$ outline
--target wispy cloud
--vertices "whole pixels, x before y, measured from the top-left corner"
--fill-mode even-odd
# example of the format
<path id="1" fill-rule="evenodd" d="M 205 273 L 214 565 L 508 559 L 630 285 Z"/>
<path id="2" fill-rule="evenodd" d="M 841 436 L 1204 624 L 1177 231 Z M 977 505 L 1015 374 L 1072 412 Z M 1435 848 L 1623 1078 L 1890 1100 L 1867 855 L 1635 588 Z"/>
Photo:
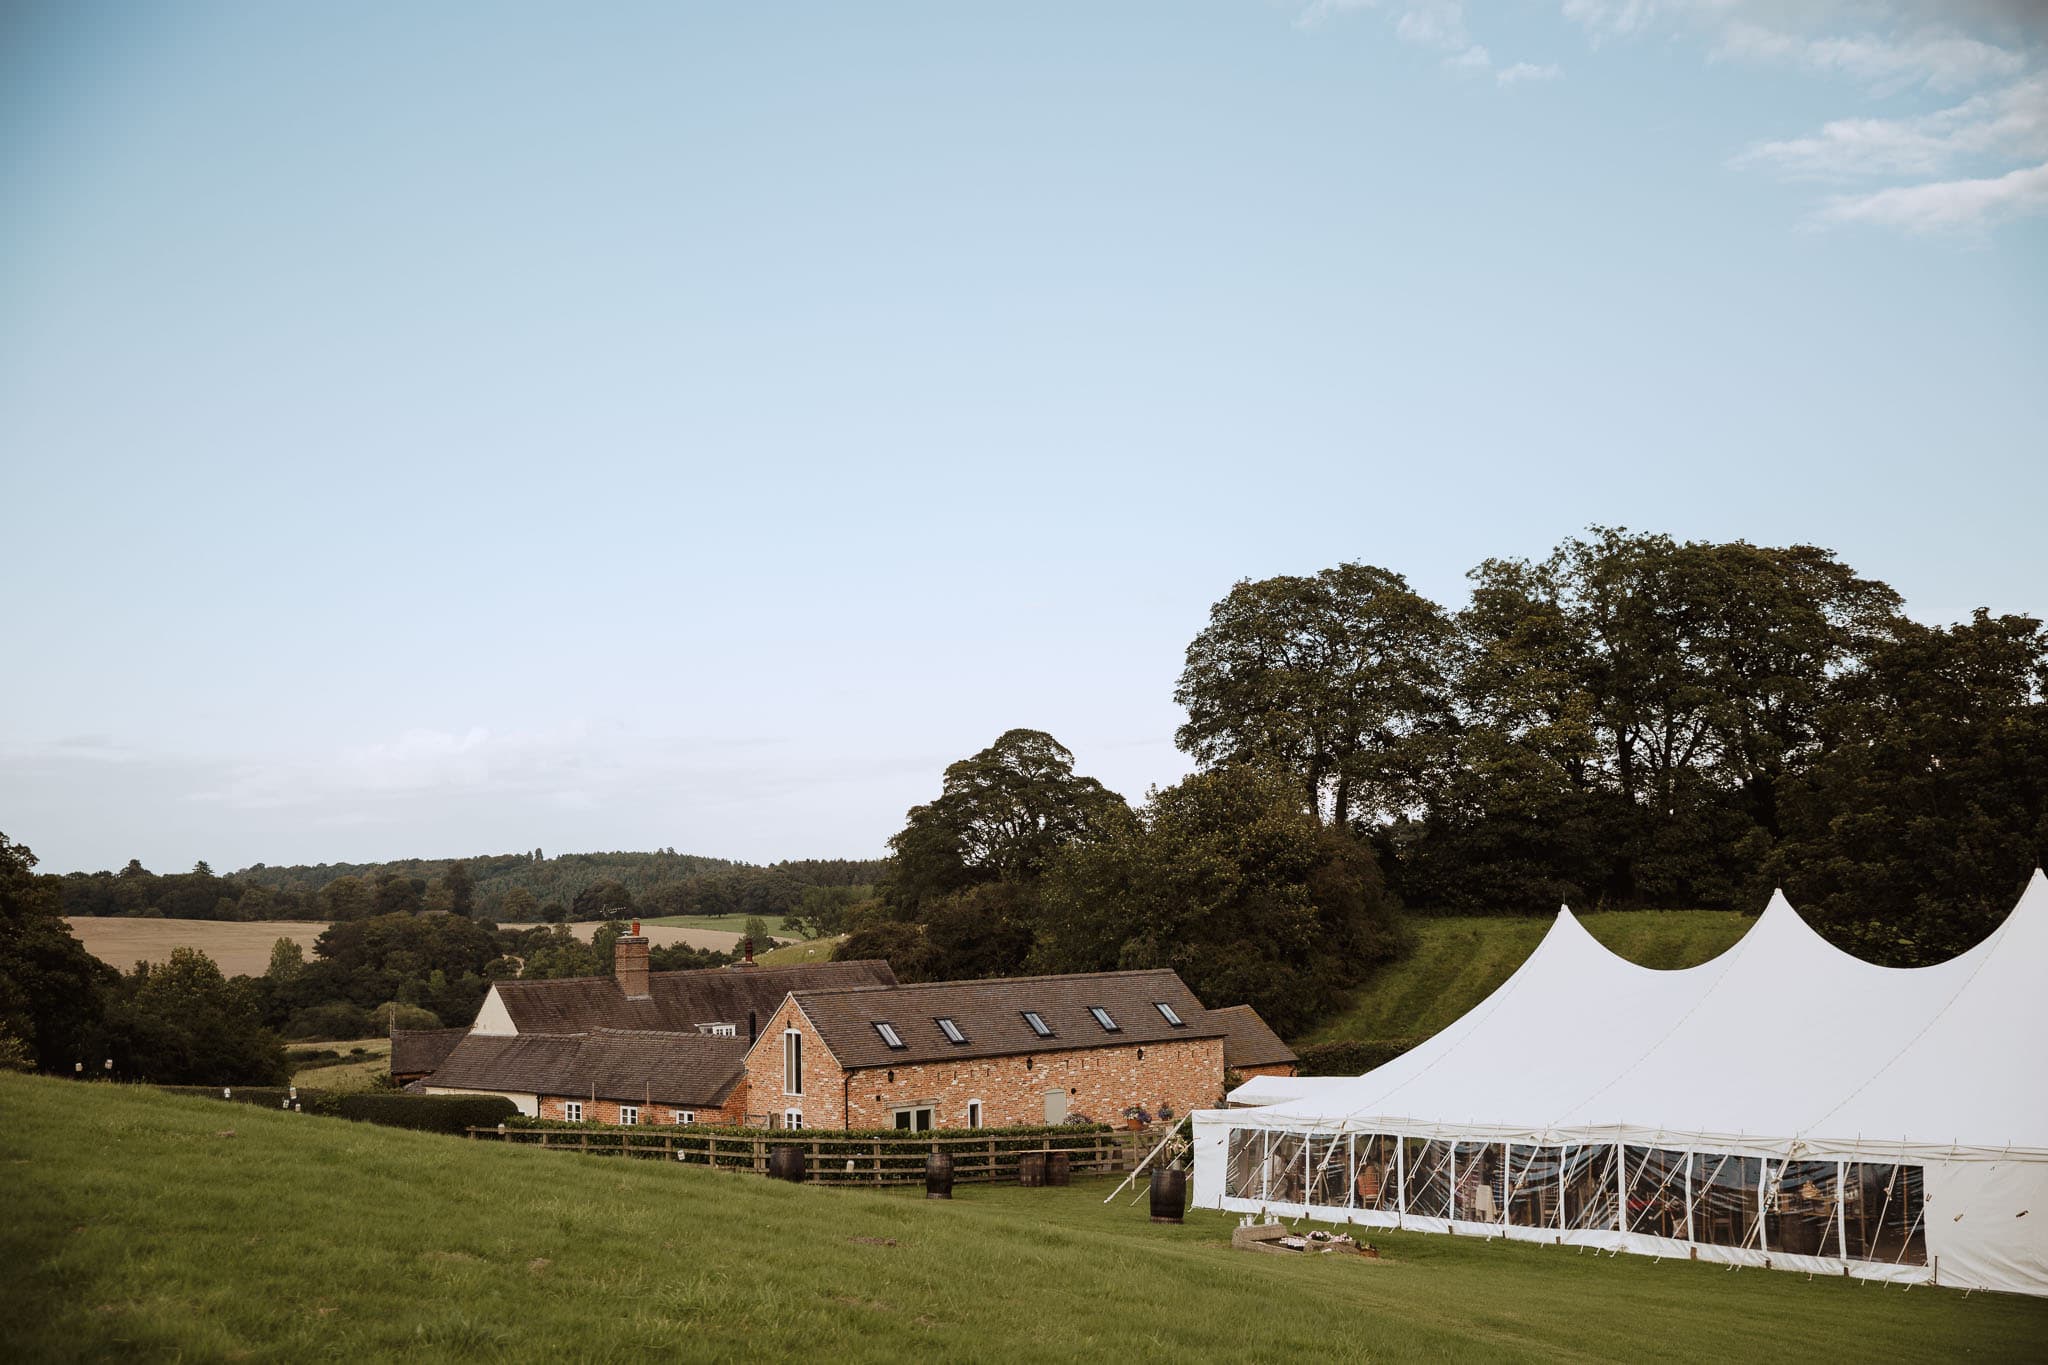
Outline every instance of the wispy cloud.
<path id="1" fill-rule="evenodd" d="M 1532 81 L 1550 81 L 1560 79 L 1563 74 L 1561 67 L 1553 64 L 1539 65 L 1526 62 L 1519 62 L 1501 69 L 1496 75 L 1497 83 L 1504 87 Z"/>
<path id="2" fill-rule="evenodd" d="M 2048 214 L 2048 163 L 1989 178 L 1954 180 L 1892 187 L 1864 194 L 1838 196 L 1828 202 L 1816 216 L 1823 222 L 1880 224 L 1920 235 L 1981 229 L 2012 218 Z"/>
<path id="3" fill-rule="evenodd" d="M 1826 122 L 1815 132 L 1760 142 L 1730 158 L 1733 168 L 1843 186 L 1866 181 L 1861 192 L 1840 192 L 1819 203 L 1809 225 L 1879 224 L 1917 233 L 1973 230 L 2014 217 L 2043 213 L 2035 163 L 2048 156 L 2048 77 L 2041 73 L 2042 40 L 2048 37 L 2048 5 L 2036 0 L 1621 0 L 1563 0 L 1562 11 L 1597 46 L 1666 30 L 1702 41 L 1710 61 L 1789 69 L 1860 86 L 1865 100 L 1900 100 L 1917 92 L 1969 96 L 1945 108 L 1909 113 L 1852 113 Z"/>
<path id="4" fill-rule="evenodd" d="M 1387 6 L 1397 39 L 1407 45 L 1445 54 L 1440 65 L 1446 70 L 1470 76 L 1494 71 L 1498 85 L 1505 87 L 1528 81 L 1557 80 L 1564 74 L 1560 66 L 1519 61 L 1496 70 L 1494 57 L 1486 46 L 1472 40 L 1461 0 L 1404 0 Z M 1344 13 L 1381 8 L 1376 0 L 1315 0 L 1296 17 L 1298 26 L 1313 27 Z"/>

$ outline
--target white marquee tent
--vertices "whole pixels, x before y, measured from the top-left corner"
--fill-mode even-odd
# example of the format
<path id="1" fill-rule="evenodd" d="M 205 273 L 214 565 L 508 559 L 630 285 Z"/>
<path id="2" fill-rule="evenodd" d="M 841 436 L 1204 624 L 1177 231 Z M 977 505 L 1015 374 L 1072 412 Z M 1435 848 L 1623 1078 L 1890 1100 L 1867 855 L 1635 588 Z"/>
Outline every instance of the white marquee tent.
<path id="1" fill-rule="evenodd" d="M 2048 878 L 2037 871 L 2012 915 L 1978 947 L 1936 967 L 1880 968 L 1837 950 L 1814 933 L 1779 895 L 1739 943 L 1708 963 L 1676 972 L 1641 968 L 1607 951 L 1563 910 L 1534 954 L 1496 991 L 1436 1037 L 1363 1077 L 1258 1079 L 1231 1095 L 1238 1107 L 1194 1114 L 1197 1206 L 1514 1238 L 1892 1280 L 2048 1295 Z"/>

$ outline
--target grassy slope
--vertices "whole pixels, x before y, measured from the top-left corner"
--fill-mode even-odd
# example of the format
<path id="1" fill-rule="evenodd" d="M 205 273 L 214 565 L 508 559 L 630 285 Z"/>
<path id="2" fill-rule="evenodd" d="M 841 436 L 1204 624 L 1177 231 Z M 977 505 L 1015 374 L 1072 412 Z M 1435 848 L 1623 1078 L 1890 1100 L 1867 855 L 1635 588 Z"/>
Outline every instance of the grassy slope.
<path id="1" fill-rule="evenodd" d="M 331 1042 L 287 1043 L 287 1058 L 296 1053 L 318 1050 L 335 1050 L 345 1055 L 359 1046 L 368 1054 L 364 1060 L 296 1070 L 292 1082 L 306 1087 L 335 1091 L 368 1090 L 389 1074 L 390 1040 L 387 1036 L 366 1039 Z"/>
<path id="2" fill-rule="evenodd" d="M 812 962 L 830 961 L 838 944 L 843 940 L 843 936 L 803 941 L 781 945 L 768 952 L 757 955 L 757 961 L 765 965 L 784 966 Z"/>
<path id="3" fill-rule="evenodd" d="M 1553 921 L 1548 917 L 1415 918 L 1416 949 L 1410 956 L 1377 971 L 1360 988 L 1351 1007 L 1296 1042 L 1315 1043 L 1346 1039 L 1422 1038 L 1436 1033 L 1470 1009 L 1501 983 L 1531 954 Z M 1732 911 L 1632 911 L 1591 913 L 1577 917 L 1594 937 L 1626 958 L 1646 966 L 1671 970 L 1705 961 L 1734 943 L 1755 919 Z"/>
<path id="4" fill-rule="evenodd" d="M 952 1204 L 894 1194 L 788 1187 L 753 1177 L 479 1144 L 116 1087 L 0 1075 L 0 1192 L 10 1211 L 0 1222 L 0 1358 L 46 1360 L 121 1357 L 599 1358 L 884 1359 L 1259 1357 L 1562 1359 L 2030 1359 L 2048 1330 L 2048 1301 L 1883 1287 L 1456 1238 L 1376 1234 L 1392 1261 L 1298 1260 L 1229 1251 L 1225 1215 L 1195 1214 L 1184 1228 L 1150 1225 L 1142 1204 L 1101 1205 L 1102 1183 L 1064 1191 L 965 1186 Z"/>

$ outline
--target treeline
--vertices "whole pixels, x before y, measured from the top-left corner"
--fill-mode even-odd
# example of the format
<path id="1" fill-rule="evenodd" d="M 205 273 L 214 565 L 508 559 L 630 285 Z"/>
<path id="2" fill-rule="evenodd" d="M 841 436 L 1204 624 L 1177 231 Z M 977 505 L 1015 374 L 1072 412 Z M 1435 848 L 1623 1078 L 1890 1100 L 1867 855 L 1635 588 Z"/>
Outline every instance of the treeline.
<path id="1" fill-rule="evenodd" d="M 836 957 L 886 957 L 903 980 L 923 980 L 1172 967 L 1207 1005 L 1250 1003 L 1282 1033 L 1298 1032 L 1335 1008 L 1366 971 L 1400 952 L 1405 938 L 1368 844 L 1315 818 L 1287 777 L 1271 769 L 1239 764 L 1192 776 L 1134 810 L 1098 782 L 1073 771 L 1073 754 L 1044 732 L 1013 729 L 985 750 L 947 767 L 938 799 L 913 809 L 892 844 L 897 856 L 873 899 L 845 907 L 827 927 L 851 930 Z"/>
<path id="2" fill-rule="evenodd" d="M 455 913 L 418 908 L 333 923 L 319 935 L 310 959 L 293 939 L 279 939 L 263 975 L 227 978 L 203 952 L 177 948 L 168 961 L 119 972 L 91 956 L 69 930 L 61 890 L 67 879 L 35 876 L 33 853 L 0 835 L 0 1063 L 70 1073 L 79 1063 L 95 1074 L 173 1084 L 272 1084 L 288 1076 L 282 1041 L 364 1037 L 402 1029 L 469 1024 L 493 981 L 514 976 L 551 977 L 608 975 L 621 922 L 605 923 L 586 944 L 561 925 L 506 929 Z M 680 970 L 729 964 L 733 955 L 676 946 L 652 951 L 655 970 Z"/>
<path id="3" fill-rule="evenodd" d="M 1400 950 L 1397 903 L 1424 913 L 1547 913 L 1557 908 L 1760 908 L 1777 884 L 1829 938 L 1873 961 L 1906 966 L 1944 959 L 1976 943 L 2010 910 L 2030 870 L 2048 858 L 2048 638 L 2035 618 L 1978 612 L 1965 624 L 1931 628 L 1904 617 L 1898 594 L 1815 547 L 1704 543 L 1599 528 L 1539 561 L 1491 559 L 1471 572 L 1472 599 L 1455 611 L 1416 593 L 1399 573 L 1360 564 L 1236 584 L 1189 647 L 1175 696 L 1188 715 L 1176 738 L 1201 771 L 1135 809 L 1072 769 L 1072 756 L 1048 734 L 1018 730 L 946 770 L 939 798 L 910 811 L 876 898 L 833 906 L 823 924 L 853 930 L 842 956 L 885 955 L 909 979 L 1173 965 L 1211 1005 L 1249 1001 L 1285 1034 L 1327 1014 L 1370 964 Z"/>
<path id="4" fill-rule="evenodd" d="M 646 853 L 569 854 L 545 859 L 540 852 L 461 859 L 412 859 L 373 864 L 334 864 L 272 868 L 262 864 L 222 877 L 202 861 L 189 873 L 157 874 L 133 859 L 119 872 L 74 873 L 53 878 L 68 914 L 230 920 L 353 920 L 375 915 L 441 911 L 495 921 L 589 920 L 632 908 L 647 916 L 678 914 L 758 916 L 772 924 L 798 914 L 807 889 L 864 887 L 876 881 L 884 864 L 881 860 L 793 860 L 762 866 L 664 851 Z"/>

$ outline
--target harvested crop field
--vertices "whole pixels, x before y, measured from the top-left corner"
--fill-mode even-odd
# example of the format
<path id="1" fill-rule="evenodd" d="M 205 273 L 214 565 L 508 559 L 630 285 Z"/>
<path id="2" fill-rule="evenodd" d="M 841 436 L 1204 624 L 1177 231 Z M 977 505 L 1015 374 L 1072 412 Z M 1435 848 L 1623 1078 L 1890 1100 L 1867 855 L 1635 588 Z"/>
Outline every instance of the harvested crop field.
<path id="1" fill-rule="evenodd" d="M 91 954 L 125 972 L 138 960 L 163 963 L 177 947 L 193 947 L 209 955 L 226 975 L 261 975 L 267 968 L 274 943 L 281 937 L 296 940 L 311 958 L 315 941 L 328 923 L 316 921 L 218 921 L 76 916 L 68 919 L 73 932 Z M 739 942 L 740 934 L 702 929 L 648 925 L 643 927 L 654 946 L 684 945 L 730 952 Z M 595 921 L 569 926 L 586 942 L 599 926 Z"/>

